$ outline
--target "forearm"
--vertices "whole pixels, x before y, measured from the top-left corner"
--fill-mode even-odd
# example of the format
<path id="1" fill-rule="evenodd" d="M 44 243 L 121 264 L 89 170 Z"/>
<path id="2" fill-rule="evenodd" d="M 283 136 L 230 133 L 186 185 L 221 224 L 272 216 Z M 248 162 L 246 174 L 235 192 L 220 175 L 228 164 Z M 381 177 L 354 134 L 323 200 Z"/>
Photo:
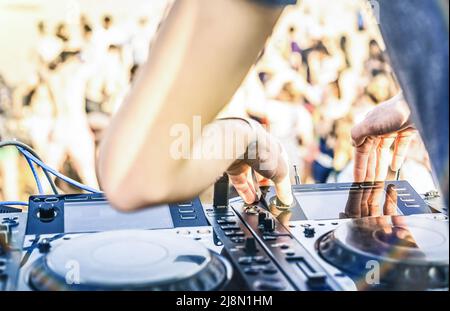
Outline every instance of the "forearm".
<path id="1" fill-rule="evenodd" d="M 244 155 L 250 143 L 256 140 L 256 132 L 245 120 L 218 120 L 209 124 L 192 146 L 186 140 L 185 127 L 181 127 L 172 132 L 174 139 L 166 158 L 159 159 L 159 165 L 170 165 L 172 161 L 181 161 L 183 165 L 178 166 L 176 172 L 167 180 L 149 172 L 147 176 L 138 175 L 149 181 L 143 185 L 139 178 L 130 177 L 122 182 L 116 191 L 107 190 L 108 199 L 118 208 L 125 211 L 162 203 L 180 202 L 191 198 L 199 193 L 215 182 L 218 177 L 238 158 Z M 136 174 L 147 174 L 143 171 Z M 141 164 L 137 162 L 136 167 Z"/>
<path id="2" fill-rule="evenodd" d="M 188 178 L 199 176 L 193 182 L 192 195 L 202 187 L 206 186 L 203 181 L 211 182 L 211 176 L 218 174 L 211 168 L 217 165 L 217 170 L 225 170 L 231 160 L 218 163 L 213 161 L 205 164 L 200 177 L 195 170 L 201 167 L 194 159 L 175 159 L 169 154 L 174 138 L 169 135 L 175 125 L 185 125 L 189 130 L 191 147 L 196 143 L 193 121 L 193 116 L 198 116 L 202 123 L 200 130 L 214 119 L 217 114 L 230 99 L 242 81 L 269 34 L 280 12 L 279 8 L 272 8 L 260 6 L 252 2 L 223 0 L 211 1 L 197 1 L 181 0 L 175 4 L 153 45 L 149 60 L 142 70 L 127 99 L 114 118 L 101 147 L 99 163 L 99 175 L 101 182 L 107 193 L 114 193 L 126 186 L 130 191 L 125 193 L 132 205 L 141 205 L 150 200 L 159 201 L 174 199 L 172 195 L 183 191 Z"/>

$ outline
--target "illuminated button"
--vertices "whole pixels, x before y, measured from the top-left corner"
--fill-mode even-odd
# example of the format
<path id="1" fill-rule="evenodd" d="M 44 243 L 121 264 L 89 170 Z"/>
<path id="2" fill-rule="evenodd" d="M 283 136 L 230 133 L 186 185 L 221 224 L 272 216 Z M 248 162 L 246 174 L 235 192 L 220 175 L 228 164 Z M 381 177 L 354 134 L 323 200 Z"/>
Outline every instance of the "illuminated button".
<path id="1" fill-rule="evenodd" d="M 179 213 L 193 213 L 196 211 L 192 208 L 180 208 L 178 209 Z"/>
<path id="2" fill-rule="evenodd" d="M 238 236 L 240 237 L 245 235 L 245 233 L 241 230 L 237 230 L 239 231 L 234 231 L 232 235 L 233 236 Z"/>
<path id="3" fill-rule="evenodd" d="M 220 226 L 222 230 L 236 230 L 240 229 L 239 225 L 233 224 L 229 224 L 225 225 L 222 225 Z"/>
<path id="4" fill-rule="evenodd" d="M 409 189 L 405 188 L 400 188 L 394 187 L 394 189 L 392 190 L 399 191 L 406 191 Z"/>
<path id="5" fill-rule="evenodd" d="M 264 274 L 268 274 L 273 275 L 271 274 L 275 274 L 279 271 L 273 266 L 269 266 L 264 268 L 262 269 L 264 270 L 262 270 Z"/>
<path id="6" fill-rule="evenodd" d="M 244 269 L 244 273 L 247 274 L 252 275 L 256 275 L 260 273 L 260 269 L 253 267 L 248 267 Z"/>
<path id="7" fill-rule="evenodd" d="M 183 207 L 189 207 L 193 206 L 193 202 L 191 201 L 189 202 L 187 202 L 179 203 L 178 206 Z"/>
<path id="8" fill-rule="evenodd" d="M 240 237 L 245 235 L 243 231 L 241 230 L 236 230 L 238 231 L 232 230 L 224 230 L 224 234 L 229 237 L 238 237 L 238 236 Z"/>
<path id="9" fill-rule="evenodd" d="M 181 215 L 181 219 L 184 220 L 192 220 L 196 219 L 196 215 L 194 214 L 191 214 L 187 215 Z"/>
<path id="10" fill-rule="evenodd" d="M 224 234 L 227 236 L 232 236 L 234 232 L 234 230 L 224 230 Z"/>
<path id="11" fill-rule="evenodd" d="M 415 199 L 413 198 L 400 198 L 400 201 L 405 202 L 415 202 Z"/>
<path id="12" fill-rule="evenodd" d="M 252 257 L 251 257 L 245 256 L 247 257 L 239 257 L 238 259 L 238 263 L 244 265 L 248 265 L 252 264 L 253 260 Z"/>
<path id="13" fill-rule="evenodd" d="M 420 208 L 420 205 L 418 204 L 405 204 L 405 207 L 412 208 Z"/>
<path id="14" fill-rule="evenodd" d="M 218 219 L 217 222 L 219 224 L 236 224 L 236 221 L 232 219 L 229 219 L 226 218 L 222 219 Z"/>
<path id="15" fill-rule="evenodd" d="M 263 240 L 268 241 L 273 241 L 277 239 L 277 238 L 276 236 L 264 235 L 263 238 Z"/>
<path id="16" fill-rule="evenodd" d="M 400 197 L 408 197 L 412 195 L 409 193 L 398 193 L 397 196 Z"/>
<path id="17" fill-rule="evenodd" d="M 230 240 L 235 243 L 244 243 L 245 239 L 242 237 L 231 237 Z"/>

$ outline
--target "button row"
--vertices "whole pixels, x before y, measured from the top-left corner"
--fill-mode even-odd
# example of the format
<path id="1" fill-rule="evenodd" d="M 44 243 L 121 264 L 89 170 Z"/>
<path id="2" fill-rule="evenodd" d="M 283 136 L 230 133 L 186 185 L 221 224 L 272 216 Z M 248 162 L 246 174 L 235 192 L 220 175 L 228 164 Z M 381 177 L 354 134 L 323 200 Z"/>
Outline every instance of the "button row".
<path id="1" fill-rule="evenodd" d="M 197 218 L 196 215 L 197 214 L 184 214 L 180 215 L 180 218 L 183 220 L 195 220 Z"/>
<path id="2" fill-rule="evenodd" d="M 187 202 L 183 202 L 178 204 L 179 207 L 191 207 L 193 206 L 193 202 L 191 201 Z"/>
<path id="3" fill-rule="evenodd" d="M 185 214 L 186 213 L 193 213 L 196 211 L 192 208 L 180 208 L 178 209 L 179 213 Z"/>

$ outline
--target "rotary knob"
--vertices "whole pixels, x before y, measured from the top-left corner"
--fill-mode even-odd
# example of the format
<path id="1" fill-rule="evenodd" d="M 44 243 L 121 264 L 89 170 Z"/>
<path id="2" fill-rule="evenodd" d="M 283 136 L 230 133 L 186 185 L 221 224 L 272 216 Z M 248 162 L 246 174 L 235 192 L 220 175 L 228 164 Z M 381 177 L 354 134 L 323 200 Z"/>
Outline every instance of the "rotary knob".
<path id="1" fill-rule="evenodd" d="M 308 238 L 312 238 L 314 237 L 316 232 L 315 233 L 315 229 L 312 227 L 306 227 L 303 232 L 305 237 Z"/>
<path id="2" fill-rule="evenodd" d="M 42 241 L 38 243 L 37 247 L 40 253 L 48 253 L 50 251 L 51 245 L 49 240 L 47 239 L 43 239 Z"/>
<path id="3" fill-rule="evenodd" d="M 258 251 L 255 239 L 252 237 L 247 237 L 245 240 L 245 244 L 244 249 L 247 254 L 252 255 L 256 254 Z"/>
<path id="4" fill-rule="evenodd" d="M 41 204 L 41 205 L 38 209 L 38 213 L 39 219 L 41 219 L 43 221 L 50 221 L 54 219 L 56 215 L 56 210 L 53 204 Z"/>
<path id="5" fill-rule="evenodd" d="M 276 226 L 275 219 L 274 219 L 270 216 L 266 218 L 264 222 L 264 231 L 273 232 L 275 230 Z"/>
<path id="6" fill-rule="evenodd" d="M 265 223 L 265 221 L 269 216 L 267 212 L 261 211 L 263 212 L 259 212 L 258 217 L 258 226 L 260 227 L 264 227 Z"/>

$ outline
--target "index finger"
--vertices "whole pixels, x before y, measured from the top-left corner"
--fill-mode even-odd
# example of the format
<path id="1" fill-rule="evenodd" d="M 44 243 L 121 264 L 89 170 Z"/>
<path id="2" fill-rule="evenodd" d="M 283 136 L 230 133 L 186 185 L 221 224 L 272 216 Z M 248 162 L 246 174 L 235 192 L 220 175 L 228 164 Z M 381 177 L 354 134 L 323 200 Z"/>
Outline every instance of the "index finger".
<path id="1" fill-rule="evenodd" d="M 289 172 L 289 163 L 288 156 L 282 145 L 278 143 L 276 147 L 270 151 L 270 156 L 274 157 L 275 167 L 271 170 L 267 170 L 261 169 L 260 165 L 252 165 L 255 170 L 261 175 L 271 180 L 274 184 L 275 191 L 278 198 L 282 203 L 288 206 L 292 205 L 293 199 L 290 179 Z M 278 150 L 273 150 L 276 148 Z"/>
<path id="2" fill-rule="evenodd" d="M 412 139 L 415 133 L 415 130 L 411 129 L 407 129 L 399 133 L 395 143 L 394 151 L 391 166 L 391 170 L 395 171 L 399 170 L 405 159 L 407 150 Z"/>

